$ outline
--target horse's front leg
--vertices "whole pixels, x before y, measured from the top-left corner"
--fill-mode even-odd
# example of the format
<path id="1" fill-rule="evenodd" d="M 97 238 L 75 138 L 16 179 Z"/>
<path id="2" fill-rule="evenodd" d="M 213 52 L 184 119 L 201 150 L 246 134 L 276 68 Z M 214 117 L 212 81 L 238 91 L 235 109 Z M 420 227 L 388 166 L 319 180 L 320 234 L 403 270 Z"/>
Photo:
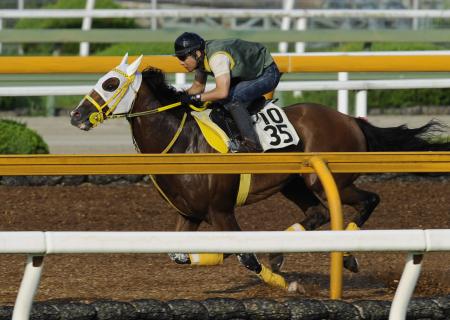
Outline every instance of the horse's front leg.
<path id="1" fill-rule="evenodd" d="M 268 268 L 261 264 L 255 253 L 237 253 L 236 255 L 239 263 L 249 270 L 253 272 L 268 285 L 286 290 L 292 292 L 296 291 L 300 292 L 304 292 L 303 288 L 296 282 L 288 283 L 281 275 L 274 273 Z M 239 231 L 241 230 L 235 217 L 234 213 L 234 209 L 230 211 L 212 209 L 209 211 L 212 223 L 215 228 L 220 231 Z"/>
<path id="2" fill-rule="evenodd" d="M 197 231 L 202 221 L 190 218 L 189 218 L 180 214 L 177 216 L 176 231 Z M 191 264 L 191 261 L 190 254 L 186 253 L 170 253 L 168 254 L 170 258 L 170 259 L 178 264 Z"/>
<path id="3" fill-rule="evenodd" d="M 224 255 L 221 253 L 168 253 L 171 260 L 178 264 L 206 265 L 217 265 L 223 263 Z M 193 219 L 182 215 L 178 215 L 176 227 L 176 231 L 197 231 L 202 221 L 200 220 Z"/>

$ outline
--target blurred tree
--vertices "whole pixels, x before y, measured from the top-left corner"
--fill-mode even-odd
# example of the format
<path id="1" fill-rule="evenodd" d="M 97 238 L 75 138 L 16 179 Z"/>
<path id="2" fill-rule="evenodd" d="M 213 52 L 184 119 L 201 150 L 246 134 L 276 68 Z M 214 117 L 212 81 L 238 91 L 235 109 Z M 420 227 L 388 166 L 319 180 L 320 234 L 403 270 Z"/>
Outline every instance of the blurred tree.
<path id="1" fill-rule="evenodd" d="M 82 19 L 21 19 L 16 23 L 15 28 L 20 29 L 80 29 L 82 24 Z M 75 43 L 55 43 L 53 44 L 27 44 L 23 46 L 24 54 L 37 55 L 47 55 L 56 53 L 64 55 L 69 55 L 78 54 L 79 50 L 79 44 Z M 120 18 L 107 18 L 103 19 L 93 19 L 92 29 L 101 28 L 135 28 L 136 26 L 134 19 Z M 49 9 L 85 9 L 86 0 L 59 0 L 55 3 L 44 6 Z M 122 7 L 113 0 L 96 0 L 95 8 L 114 9 Z M 102 50 L 109 46 L 108 44 L 91 44 L 91 52 Z"/>

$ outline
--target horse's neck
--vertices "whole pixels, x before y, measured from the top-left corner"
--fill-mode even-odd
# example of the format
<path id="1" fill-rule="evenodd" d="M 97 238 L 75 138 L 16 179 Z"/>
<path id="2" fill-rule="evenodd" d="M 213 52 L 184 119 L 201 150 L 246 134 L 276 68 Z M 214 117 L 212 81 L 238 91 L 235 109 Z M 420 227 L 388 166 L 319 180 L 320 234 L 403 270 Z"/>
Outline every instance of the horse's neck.
<path id="1" fill-rule="evenodd" d="M 141 153 L 161 153 L 173 142 L 182 123 L 183 113 L 180 108 L 180 110 L 165 111 L 151 115 L 132 118 L 130 122 L 134 141 L 139 149 Z M 187 114 L 187 119 L 183 126 L 182 130 L 171 149 L 171 152 L 182 153 L 186 153 L 192 146 L 192 139 L 197 140 L 195 138 L 199 131 L 197 127 L 192 125 L 192 117 Z M 152 94 L 146 90 L 140 91 L 135 102 L 133 109 L 133 113 L 147 111 L 162 106 L 160 102 L 156 100 Z"/>

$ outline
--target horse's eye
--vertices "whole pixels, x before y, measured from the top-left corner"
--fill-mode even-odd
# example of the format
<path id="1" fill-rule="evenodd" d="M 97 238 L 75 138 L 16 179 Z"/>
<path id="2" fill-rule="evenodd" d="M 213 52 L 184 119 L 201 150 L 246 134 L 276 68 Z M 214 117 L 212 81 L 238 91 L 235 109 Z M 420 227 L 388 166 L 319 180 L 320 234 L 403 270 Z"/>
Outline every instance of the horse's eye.
<path id="1" fill-rule="evenodd" d="M 102 84 L 102 88 L 106 91 L 111 92 L 115 91 L 118 87 L 120 83 L 120 80 L 117 78 L 111 78 L 107 80 Z"/>

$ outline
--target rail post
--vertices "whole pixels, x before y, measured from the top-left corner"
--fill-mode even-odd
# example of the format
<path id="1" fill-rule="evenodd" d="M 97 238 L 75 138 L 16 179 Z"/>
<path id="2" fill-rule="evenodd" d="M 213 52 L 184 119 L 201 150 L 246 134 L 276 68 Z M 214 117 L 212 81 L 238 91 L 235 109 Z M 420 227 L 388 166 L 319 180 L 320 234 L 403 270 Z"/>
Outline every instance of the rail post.
<path id="1" fill-rule="evenodd" d="M 423 258 L 423 254 L 419 253 L 408 253 L 405 266 L 391 306 L 389 316 L 389 320 L 406 319 L 407 313 L 407 308 L 414 291 L 416 285 L 421 271 Z"/>
<path id="2" fill-rule="evenodd" d="M 30 315 L 34 297 L 38 289 L 43 267 L 43 256 L 38 256 L 28 255 L 24 275 L 20 286 L 14 307 L 12 318 L 12 320 L 26 320 L 30 318 Z"/>
<path id="3" fill-rule="evenodd" d="M 332 230 L 343 230 L 343 218 L 341 202 L 337 187 L 333 177 L 329 169 L 324 160 L 317 156 L 313 156 L 308 160 L 316 172 L 321 182 L 326 194 L 330 213 L 331 227 Z M 330 284 L 330 299 L 342 299 L 343 274 L 343 252 L 331 252 L 331 259 Z"/>

